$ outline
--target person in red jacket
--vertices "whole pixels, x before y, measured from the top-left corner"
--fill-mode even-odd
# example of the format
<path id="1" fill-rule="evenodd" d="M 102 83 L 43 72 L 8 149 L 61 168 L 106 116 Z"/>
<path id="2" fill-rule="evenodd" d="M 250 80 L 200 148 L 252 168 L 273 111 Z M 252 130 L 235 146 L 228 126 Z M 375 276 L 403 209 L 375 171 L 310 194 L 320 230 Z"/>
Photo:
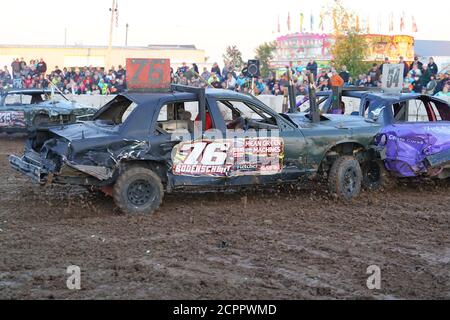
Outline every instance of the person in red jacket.
<path id="1" fill-rule="evenodd" d="M 213 125 L 211 116 L 208 110 L 206 110 L 206 126 L 205 130 L 207 131 L 213 128 Z M 199 122 L 201 121 L 200 116 L 200 114 L 198 114 L 195 120 L 195 122 Z"/>

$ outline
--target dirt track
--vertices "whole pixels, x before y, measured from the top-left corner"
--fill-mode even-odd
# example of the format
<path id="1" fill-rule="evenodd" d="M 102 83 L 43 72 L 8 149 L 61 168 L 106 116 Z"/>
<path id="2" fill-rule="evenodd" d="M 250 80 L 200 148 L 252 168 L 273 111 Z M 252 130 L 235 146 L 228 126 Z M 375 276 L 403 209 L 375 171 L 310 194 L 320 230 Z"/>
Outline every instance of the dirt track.
<path id="1" fill-rule="evenodd" d="M 450 182 L 403 185 L 394 191 L 379 193 L 366 193 L 351 204 L 338 202 L 319 188 L 306 190 L 252 191 L 245 194 L 187 194 L 167 196 L 161 209 L 152 217 L 121 215 L 115 208 L 111 200 L 105 197 L 95 197 L 78 188 L 58 187 L 43 189 L 9 169 L 7 154 L 21 152 L 22 139 L 0 137 L 0 299 L 53 299 L 123 298 L 142 299 L 234 299 L 374 298 L 379 299 L 420 298 L 450 298 Z M 77 264 L 82 270 L 82 291 L 71 291 L 66 288 L 66 267 Z M 372 291 L 366 288 L 366 270 L 371 264 L 381 267 L 382 289 Z"/>

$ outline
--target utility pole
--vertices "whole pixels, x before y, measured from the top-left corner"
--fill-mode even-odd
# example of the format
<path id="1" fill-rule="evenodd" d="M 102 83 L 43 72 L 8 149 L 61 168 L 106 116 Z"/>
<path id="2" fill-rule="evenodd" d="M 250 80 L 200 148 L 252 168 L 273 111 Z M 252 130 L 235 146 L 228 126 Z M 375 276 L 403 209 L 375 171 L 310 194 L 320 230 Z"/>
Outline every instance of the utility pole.
<path id="1" fill-rule="evenodd" d="M 126 48 L 128 45 L 128 39 L 129 25 L 130 24 L 126 23 L 126 31 L 125 44 Z"/>
<path id="2" fill-rule="evenodd" d="M 64 43 L 65 48 L 67 45 L 67 28 L 65 28 Z"/>
<path id="3" fill-rule="evenodd" d="M 108 59 L 107 68 L 110 68 L 112 64 L 112 47 L 113 37 L 114 23 L 114 19 L 117 13 L 117 0 L 112 0 L 112 7 L 110 8 L 111 14 L 110 32 L 109 36 L 108 55 Z"/>

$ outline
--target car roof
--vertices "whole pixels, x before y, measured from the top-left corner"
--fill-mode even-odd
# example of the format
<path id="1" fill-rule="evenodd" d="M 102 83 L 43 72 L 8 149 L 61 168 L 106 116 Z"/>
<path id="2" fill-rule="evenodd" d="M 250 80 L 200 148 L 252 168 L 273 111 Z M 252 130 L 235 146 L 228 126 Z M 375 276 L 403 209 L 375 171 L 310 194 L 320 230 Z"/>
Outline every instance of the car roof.
<path id="1" fill-rule="evenodd" d="M 365 97 L 371 100 L 379 100 L 392 103 L 410 100 L 420 98 L 425 96 L 418 93 L 402 93 L 399 95 L 391 94 L 393 95 L 382 92 L 366 91 L 348 91 L 344 90 L 342 95 L 346 97 L 361 98 Z M 329 97 L 334 93 L 331 91 L 323 91 L 317 93 L 317 97 Z M 439 100 L 445 102 L 444 100 L 433 97 L 426 96 L 434 100 Z"/>
<path id="2" fill-rule="evenodd" d="M 181 100 L 197 100 L 197 95 L 193 93 L 171 91 L 169 92 L 126 92 L 121 94 L 121 95 L 134 102 L 138 104 L 145 104 L 160 100 L 160 99 Z M 229 90 L 206 88 L 206 96 L 211 98 L 218 99 L 233 99 L 240 100 L 244 99 L 249 100 L 257 100 L 256 98 L 250 95 L 240 93 Z"/>
<path id="3" fill-rule="evenodd" d="M 13 89 L 15 90 L 4 91 L 3 93 L 4 95 L 9 94 L 25 94 L 44 93 L 50 93 L 53 91 L 50 89 Z M 56 89 L 54 93 L 58 93 Z"/>

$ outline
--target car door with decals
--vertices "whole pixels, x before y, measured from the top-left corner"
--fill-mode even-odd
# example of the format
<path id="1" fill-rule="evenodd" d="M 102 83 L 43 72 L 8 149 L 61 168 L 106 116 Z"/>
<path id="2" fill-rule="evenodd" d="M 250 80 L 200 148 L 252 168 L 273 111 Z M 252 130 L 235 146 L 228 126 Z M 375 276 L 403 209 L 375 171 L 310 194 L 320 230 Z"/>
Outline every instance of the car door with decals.
<path id="1" fill-rule="evenodd" d="M 178 146 L 173 160 L 174 164 L 173 173 L 179 176 L 188 176 L 198 178 L 193 180 L 208 184 L 219 185 L 242 185 L 275 182 L 280 179 L 284 181 L 297 179 L 304 171 L 303 162 L 306 158 L 305 140 L 300 131 L 273 112 L 247 100 L 233 100 L 216 98 L 209 101 L 208 117 L 212 118 L 213 127 L 207 128 L 200 139 L 182 143 Z M 203 180 L 206 176 L 208 180 Z"/>
<path id="2" fill-rule="evenodd" d="M 5 95 L 2 99 L 2 104 L 0 107 L 0 130 L 15 129 L 25 129 L 26 127 L 25 111 L 23 99 L 28 99 L 28 97 L 21 94 L 13 94 L 9 95 Z"/>

